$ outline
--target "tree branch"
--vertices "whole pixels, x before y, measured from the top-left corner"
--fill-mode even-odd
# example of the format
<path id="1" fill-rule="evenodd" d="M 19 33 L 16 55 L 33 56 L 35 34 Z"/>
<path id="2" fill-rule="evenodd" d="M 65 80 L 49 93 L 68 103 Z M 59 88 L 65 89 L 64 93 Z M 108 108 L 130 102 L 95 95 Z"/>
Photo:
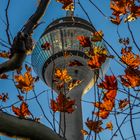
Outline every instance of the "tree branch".
<path id="1" fill-rule="evenodd" d="M 24 34 L 28 34 L 32 33 L 33 29 L 34 30 L 38 23 L 41 18 L 45 12 L 46 9 L 50 2 L 50 0 L 41 0 L 39 5 L 35 13 L 31 16 L 27 22 L 23 27 L 23 31 L 22 32 L 26 33 Z"/>
<path id="2" fill-rule="evenodd" d="M 8 134 L 10 136 L 17 136 L 25 138 L 30 138 L 32 140 L 65 140 L 59 136 L 53 131 L 49 128 L 40 123 L 30 120 L 22 119 L 16 117 L 8 114 L 1 111 L 0 112 L 0 132 L 2 132 L 4 134 Z"/>
<path id="3" fill-rule="evenodd" d="M 14 39 L 11 50 L 11 59 L 1 64 L 0 65 L 0 74 L 1 74 L 8 71 L 14 70 L 20 67 L 24 61 L 28 53 L 31 53 L 33 49 L 32 38 L 32 34 L 34 30 L 37 26 L 39 21 L 45 12 L 46 9 L 49 4 L 50 0 L 41 0 L 39 5 L 37 9 L 33 15 L 31 16 L 27 22 L 23 27 L 22 31 L 18 33 L 16 37 Z"/>

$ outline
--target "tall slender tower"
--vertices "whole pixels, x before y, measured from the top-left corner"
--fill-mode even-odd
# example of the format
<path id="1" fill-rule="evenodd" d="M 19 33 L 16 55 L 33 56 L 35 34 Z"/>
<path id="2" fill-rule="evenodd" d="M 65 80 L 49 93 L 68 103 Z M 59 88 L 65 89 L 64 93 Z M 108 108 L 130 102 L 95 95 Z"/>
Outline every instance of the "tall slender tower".
<path id="1" fill-rule="evenodd" d="M 105 48 L 106 50 L 105 45 L 102 41 L 91 44 L 91 48 L 85 47 L 81 47 L 81 46 L 77 37 L 80 36 L 85 36 L 90 38 L 93 33 L 95 32 L 95 28 L 87 21 L 78 17 L 71 16 L 70 12 L 67 16 L 56 20 L 49 24 L 45 31 L 42 35 L 40 39 L 37 43 L 35 48 L 32 54 L 32 64 L 35 71 L 40 78 L 50 87 L 57 93 L 64 92 L 67 94 L 65 95 L 76 101 L 76 107 L 74 112 L 70 114 L 66 113 L 61 113 L 60 117 L 61 119 L 61 127 L 63 130 L 66 129 L 66 136 L 67 140 L 83 140 L 83 137 L 81 133 L 81 129 L 83 128 L 82 123 L 82 115 L 81 100 L 81 96 L 89 91 L 96 81 L 100 74 L 100 69 L 91 69 L 88 65 L 86 61 L 90 59 L 86 53 L 90 49 L 96 47 Z M 71 78 L 71 81 L 79 83 L 73 88 L 69 88 L 67 84 L 63 84 L 63 88 L 58 88 L 57 82 L 54 82 L 56 68 L 60 70 L 66 69 Z M 105 62 L 102 68 L 102 72 L 105 68 L 107 62 Z"/>

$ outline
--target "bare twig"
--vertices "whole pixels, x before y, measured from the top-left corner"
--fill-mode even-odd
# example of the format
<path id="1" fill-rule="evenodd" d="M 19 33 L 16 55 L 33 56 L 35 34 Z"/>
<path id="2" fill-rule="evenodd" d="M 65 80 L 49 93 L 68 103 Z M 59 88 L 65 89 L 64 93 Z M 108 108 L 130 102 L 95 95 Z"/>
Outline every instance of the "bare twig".
<path id="1" fill-rule="evenodd" d="M 140 53 L 140 48 L 138 46 L 136 42 L 132 31 L 130 27 L 129 22 L 127 22 L 127 26 L 131 36 L 134 44 L 139 51 Z"/>
<path id="2" fill-rule="evenodd" d="M 109 19 L 103 12 L 93 1 L 89 0 L 89 1 L 101 14 L 107 19 Z"/>
<path id="3" fill-rule="evenodd" d="M 6 33 L 9 45 L 12 45 L 10 36 L 9 31 L 9 24 L 10 26 L 9 22 L 8 11 L 10 4 L 11 0 L 8 0 L 7 6 L 5 10 L 6 22 Z"/>
<path id="4" fill-rule="evenodd" d="M 133 121 L 132 116 L 133 112 L 132 111 L 133 107 L 129 101 L 129 107 L 130 113 L 129 118 L 130 116 L 130 123 L 133 136 L 134 140 L 138 140 L 136 138 L 136 135 L 134 129 Z M 129 94 L 130 92 L 129 88 L 128 90 L 128 99 L 130 102 L 130 98 L 131 99 Z"/>
<path id="5" fill-rule="evenodd" d="M 38 104 L 43 114 L 43 115 L 48 122 L 51 126 L 54 130 L 54 126 L 53 125 L 46 115 L 42 106 L 39 101 L 35 92 L 35 90 L 33 90 L 33 91 L 36 101 Z"/>

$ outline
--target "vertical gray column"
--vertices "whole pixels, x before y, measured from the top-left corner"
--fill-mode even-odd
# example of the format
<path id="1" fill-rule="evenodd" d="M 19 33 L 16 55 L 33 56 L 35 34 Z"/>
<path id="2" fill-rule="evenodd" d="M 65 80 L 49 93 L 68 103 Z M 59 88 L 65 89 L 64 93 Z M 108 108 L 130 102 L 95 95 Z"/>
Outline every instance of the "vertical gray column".
<path id="1" fill-rule="evenodd" d="M 75 100 L 75 110 L 74 112 L 70 114 L 66 113 L 61 113 L 60 117 L 61 119 L 61 123 L 60 125 L 62 130 L 64 131 L 65 128 L 65 136 L 67 140 L 82 140 L 84 139 L 82 133 L 81 134 L 81 129 L 83 129 L 83 125 L 82 112 L 81 102 L 81 98 L 83 91 L 82 87 L 81 89 L 80 87 L 82 86 L 78 87 L 77 87 L 70 91 L 70 94 L 69 92 L 68 97 L 70 97 L 70 98 Z M 62 132 L 61 134 L 63 135 Z M 65 118 L 65 122 L 64 120 Z"/>

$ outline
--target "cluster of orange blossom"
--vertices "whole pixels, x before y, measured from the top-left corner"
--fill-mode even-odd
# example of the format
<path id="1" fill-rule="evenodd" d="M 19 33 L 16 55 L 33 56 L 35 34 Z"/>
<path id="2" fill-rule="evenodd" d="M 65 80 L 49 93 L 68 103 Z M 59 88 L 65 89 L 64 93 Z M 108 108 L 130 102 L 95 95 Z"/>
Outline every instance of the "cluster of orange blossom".
<path id="1" fill-rule="evenodd" d="M 120 76 L 122 84 L 127 87 L 134 88 L 140 86 L 140 55 L 136 54 L 135 55 L 132 51 L 132 48 L 130 47 L 125 47 L 127 48 L 123 48 L 121 52 L 122 54 L 121 61 L 127 66 L 125 70 L 125 75 L 122 75 Z"/>
<path id="2" fill-rule="evenodd" d="M 58 2 L 62 3 L 63 5 L 62 9 L 67 10 L 73 11 L 74 9 L 74 4 L 73 0 L 55 0 Z"/>
<path id="3" fill-rule="evenodd" d="M 140 8 L 139 4 L 140 2 L 135 0 L 111 0 L 110 5 L 110 7 L 113 11 L 112 15 L 116 17 L 114 18 L 115 17 L 111 17 L 111 21 L 115 24 L 118 24 L 116 25 L 120 24 L 120 23 L 122 19 L 122 15 L 126 15 L 126 17 L 124 21 L 126 22 L 128 21 L 132 21 L 136 19 L 138 17 L 140 17 Z"/>

